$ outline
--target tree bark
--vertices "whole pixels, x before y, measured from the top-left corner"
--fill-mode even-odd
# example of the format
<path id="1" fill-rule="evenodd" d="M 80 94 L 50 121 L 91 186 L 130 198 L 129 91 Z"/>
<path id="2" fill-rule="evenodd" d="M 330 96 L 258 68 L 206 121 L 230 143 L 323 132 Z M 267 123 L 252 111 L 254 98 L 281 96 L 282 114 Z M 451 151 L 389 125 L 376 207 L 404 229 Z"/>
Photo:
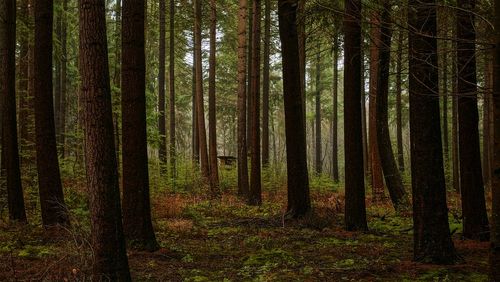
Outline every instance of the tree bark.
<path id="1" fill-rule="evenodd" d="M 90 202 L 93 258 L 93 280 L 108 280 L 131 281 L 128 264 L 122 227 L 117 167 L 113 131 L 113 126 L 107 50 L 107 43 L 104 1 L 92 0 L 79 0 L 80 32 L 80 71 L 82 79 L 81 93 L 85 131 L 87 182 L 90 196 Z"/>
<path id="2" fill-rule="evenodd" d="M 270 62 L 270 46 L 271 16 L 271 0 L 265 0 L 264 40 L 263 68 L 263 84 L 262 88 L 263 93 L 262 100 L 263 98 L 262 105 L 262 160 L 263 166 L 269 166 L 269 100 L 270 78 L 269 74 Z"/>
<path id="3" fill-rule="evenodd" d="M 210 43 L 209 66 L 209 151 L 210 173 L 210 183 L 212 192 L 214 195 L 219 193 L 219 187 L 218 164 L 217 155 L 217 135 L 216 130 L 217 126 L 216 121 L 216 95 L 215 91 L 216 65 L 216 35 L 217 13 L 216 0 L 210 0 Z"/>
<path id="4" fill-rule="evenodd" d="M 165 168 L 167 164 L 167 158 L 166 119 L 165 109 L 166 105 L 165 89 L 166 89 L 165 81 L 166 65 L 165 67 L 166 61 L 166 41 L 165 37 L 166 31 L 166 5 L 165 0 L 159 0 L 159 62 L 158 85 L 159 89 L 158 98 L 158 120 L 159 136 L 160 140 L 159 145 L 159 153 L 160 165 L 162 166 L 161 171 L 165 173 Z"/>
<path id="5" fill-rule="evenodd" d="M 339 48 L 339 42 L 338 35 L 334 36 L 333 57 L 333 103 L 332 126 L 332 177 L 334 182 L 339 182 L 339 176 L 338 153 L 338 70 Z M 362 102 L 362 108 L 364 105 Z"/>
<path id="6" fill-rule="evenodd" d="M 246 50 L 247 46 L 246 44 L 247 0 L 239 0 L 238 36 L 238 100 L 237 104 L 238 112 L 238 195 L 242 197 L 247 197 L 249 192 L 248 172 L 247 155 L 247 139 L 246 130 L 247 122 L 246 103 L 247 105 L 246 80 L 247 75 L 246 72 Z"/>
<path id="7" fill-rule="evenodd" d="M 252 42 L 251 50 L 252 48 L 251 78 L 250 85 L 251 92 L 249 93 L 251 102 L 251 136 L 250 140 L 251 146 L 251 169 L 250 178 L 249 203 L 251 205 L 260 205 L 262 201 L 261 190 L 261 165 L 260 142 L 260 52 L 261 30 L 260 26 L 261 12 L 261 0 L 253 0 L 253 17 L 252 21 L 253 25 Z"/>
<path id="8" fill-rule="evenodd" d="M 34 2 L 35 24 L 34 72 L 35 87 L 34 91 L 35 99 L 35 120 L 37 163 L 38 178 L 41 208 L 42 212 L 42 222 L 45 227 L 56 225 L 68 225 L 69 221 L 65 204 L 64 199 L 60 175 L 56 143 L 52 89 L 52 52 L 53 48 L 52 41 L 53 2 L 49 0 L 38 0 Z"/>
<path id="9" fill-rule="evenodd" d="M 16 94 L 16 66 L 15 62 L 16 50 L 16 0 L 4 0 L 0 2 L 0 63 L 2 67 L 0 70 L 0 105 L 1 121 L 2 125 L 0 130 L 2 138 L 1 142 L 2 156 L 2 165 L 1 169 L 5 171 L 7 186 L 7 195 L 9 215 L 10 220 L 22 222 L 27 222 L 25 210 L 19 160 L 19 155 L 17 135 Z"/>
<path id="10" fill-rule="evenodd" d="M 455 263 L 457 256 L 450 234 L 448 218 L 448 210 L 446 202 L 446 191 L 443 165 L 439 100 L 435 98 L 439 90 L 438 83 L 436 24 L 436 4 L 434 0 L 410 0 L 408 10 L 408 23 L 410 31 L 409 40 L 409 64 L 410 120 L 411 163 L 412 181 L 414 233 L 414 260 L 428 263 L 445 264 Z"/>
<path id="11" fill-rule="evenodd" d="M 401 28 L 398 33 L 398 45 L 396 63 L 396 119 L 397 135 L 396 133 L 397 141 L 397 146 L 398 164 L 400 172 L 404 172 L 405 168 L 404 158 L 403 143 L 403 136 L 402 132 L 403 127 L 402 120 L 402 69 L 403 45 L 403 29 Z"/>
<path id="12" fill-rule="evenodd" d="M 175 187 L 176 169 L 177 158 L 176 147 L 176 122 L 175 79 L 175 12 L 175 0 L 170 0 L 169 29 L 170 38 L 169 43 L 170 48 L 169 53 L 169 123 L 169 139 L 170 169 L 171 177 L 174 181 L 174 185 Z"/>
<path id="13" fill-rule="evenodd" d="M 61 19 L 61 63 L 61 91 L 59 115 L 59 140 L 61 156 L 63 159 L 66 155 L 66 132 L 67 98 L 67 63 L 68 59 L 67 44 L 67 27 L 68 23 L 67 18 L 67 4 L 68 0 L 63 0 L 63 3 Z"/>
<path id="14" fill-rule="evenodd" d="M 463 225 L 463 235 L 465 238 L 485 241 L 489 239 L 489 226 L 487 217 L 482 173 L 478 123 L 479 122 L 477 102 L 477 89 L 475 43 L 475 28 L 474 23 L 475 17 L 473 12 L 475 8 L 475 0 L 458 0 L 458 6 L 462 9 L 457 10 L 457 51 L 458 85 L 458 117 L 460 172 L 460 179 Z"/>
<path id="15" fill-rule="evenodd" d="M 321 126 L 321 71 L 321 65 L 320 44 L 318 44 L 318 48 L 316 58 L 316 78 L 315 109 L 315 167 L 315 171 L 319 176 L 322 172 L 322 146 L 321 141 L 322 137 Z"/>
<path id="16" fill-rule="evenodd" d="M 396 210 L 400 210 L 405 209 L 408 205 L 406 194 L 398 167 L 395 160 L 390 137 L 389 126 L 388 100 L 389 92 L 390 61 L 392 32 L 391 28 L 391 17 L 390 13 L 392 6 L 389 2 L 389 0 L 385 0 L 383 4 L 383 9 L 381 15 L 379 59 L 379 65 L 377 69 L 377 85 L 376 118 L 377 144 L 384 176 L 391 200 Z"/>
<path id="17" fill-rule="evenodd" d="M 299 46 L 297 27 L 297 0 L 291 1 L 279 0 L 278 4 L 279 28 L 282 48 L 284 94 L 285 120 L 286 147 L 287 155 L 287 173 L 288 197 L 287 216 L 294 218 L 300 217 L 308 213 L 311 208 L 309 189 L 307 166 L 305 126 L 303 109 L 302 95 Z"/>
<path id="18" fill-rule="evenodd" d="M 364 174 L 363 159 L 363 155 L 361 109 L 361 38 L 361 1 L 357 0 L 345 0 L 345 8 L 344 25 L 345 37 L 344 72 L 344 112 L 345 168 L 345 227 L 347 231 L 362 230 L 367 230 L 364 177 L 359 177 Z"/>
<path id="19" fill-rule="evenodd" d="M 136 248 L 152 251 L 158 248 L 152 225 L 151 218 L 147 146 L 145 76 L 145 36 L 144 32 L 145 12 L 145 2 L 126 0 L 123 2 L 122 33 L 122 114 L 123 190 L 123 222 L 126 239 Z"/>

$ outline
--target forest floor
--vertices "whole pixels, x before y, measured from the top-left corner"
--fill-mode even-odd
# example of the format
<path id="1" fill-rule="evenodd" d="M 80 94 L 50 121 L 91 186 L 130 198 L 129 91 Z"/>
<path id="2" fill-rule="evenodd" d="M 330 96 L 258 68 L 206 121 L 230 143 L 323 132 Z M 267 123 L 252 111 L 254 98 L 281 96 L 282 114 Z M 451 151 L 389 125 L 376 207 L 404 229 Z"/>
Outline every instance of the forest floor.
<path id="1" fill-rule="evenodd" d="M 161 249 L 153 253 L 134 251 L 128 252 L 133 281 L 487 281 L 487 265 L 488 243 L 479 243 L 460 239 L 460 223 L 456 201 L 451 196 L 450 207 L 450 227 L 453 233 L 455 245 L 465 262 L 450 266 L 434 266 L 412 262 L 412 236 L 411 213 L 396 214 L 389 203 L 371 204 L 368 198 L 369 232 L 343 232 L 343 193 L 322 191 L 312 193 L 314 213 L 309 217 L 296 221 L 287 221 L 283 219 L 286 196 L 283 192 L 265 193 L 262 207 L 249 207 L 233 196 L 226 194 L 220 200 L 212 201 L 202 196 L 185 193 L 153 193 L 153 214 L 156 233 Z M 74 208 L 72 212 L 72 230 L 53 232 L 44 231 L 36 222 L 26 226 L 13 226 L 0 221 L 0 281 L 21 281 L 32 280 L 55 281 L 86 281 L 89 276 L 91 265 L 91 255 L 89 243 L 88 211 L 84 208 Z"/>

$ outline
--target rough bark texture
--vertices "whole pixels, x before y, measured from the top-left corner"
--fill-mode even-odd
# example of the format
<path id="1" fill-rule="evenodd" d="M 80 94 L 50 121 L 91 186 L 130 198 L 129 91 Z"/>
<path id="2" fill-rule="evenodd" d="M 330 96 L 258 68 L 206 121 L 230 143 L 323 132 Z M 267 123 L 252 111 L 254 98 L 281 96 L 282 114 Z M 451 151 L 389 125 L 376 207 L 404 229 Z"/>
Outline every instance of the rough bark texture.
<path id="1" fill-rule="evenodd" d="M 238 36 L 238 100 L 237 104 L 238 112 L 238 195 L 244 197 L 248 197 L 249 188 L 248 175 L 247 152 L 247 142 L 246 127 L 247 123 L 246 104 L 247 99 L 246 94 L 246 50 L 247 46 L 246 44 L 247 0 L 239 0 Z"/>
<path id="2" fill-rule="evenodd" d="M 408 10 L 408 23 L 410 31 L 409 42 L 409 60 L 410 124 L 411 160 L 413 207 L 414 235 L 414 260 L 429 263 L 446 264 L 455 263 L 457 256 L 450 234 L 448 219 L 448 210 L 446 202 L 446 190 L 443 166 L 439 101 L 436 97 L 439 91 L 438 82 L 436 28 L 436 8 L 434 0 L 410 0 Z"/>
<path id="3" fill-rule="evenodd" d="M 94 0 L 79 0 L 80 36 L 80 71 L 82 79 L 81 90 L 81 96 L 85 129 L 87 182 L 90 196 L 90 201 L 93 259 L 93 280 L 131 281 L 128 265 L 122 226 L 116 157 L 115 152 L 108 64 L 105 13 L 104 1 Z"/>
<path id="4" fill-rule="evenodd" d="M 16 99 L 16 91 L 15 87 L 16 81 L 15 73 L 16 69 L 15 59 L 16 53 L 16 0 L 2 0 L 0 3 L 0 66 L 0 98 L 1 130 L 2 170 L 5 169 L 5 173 L 7 185 L 7 194 L 9 217 L 10 220 L 25 222 L 27 221 L 25 210 L 20 171 L 17 132 Z"/>
<path id="5" fill-rule="evenodd" d="M 403 173 L 405 169 L 404 156 L 403 146 L 402 121 L 402 68 L 403 46 L 403 29 L 401 28 L 398 33 L 398 40 L 397 38 L 398 45 L 396 61 L 396 125 L 397 129 L 396 129 L 398 164 L 399 170 Z"/>
<path id="6" fill-rule="evenodd" d="M 380 61 L 381 32 L 380 29 L 380 16 L 378 11 L 374 11 L 372 16 L 371 29 L 370 58 L 369 102 L 369 151 L 370 155 L 371 177 L 372 193 L 373 201 L 380 201 L 384 199 L 384 182 L 379 150 L 377 134 L 377 85 L 378 82 L 377 77 Z"/>
<path id="7" fill-rule="evenodd" d="M 165 67 L 166 56 L 165 52 L 166 46 L 166 41 L 165 37 L 166 29 L 166 5 L 165 0 L 159 0 L 159 62 L 158 85 L 159 89 L 158 98 L 158 120 L 159 136 L 160 140 L 159 145 L 159 157 L 162 167 L 162 171 L 165 172 L 165 167 L 167 163 L 167 154 L 166 123 L 165 104 L 166 106 L 165 90 L 166 88 L 165 83 L 165 79 L 166 65 Z"/>
<path id="8" fill-rule="evenodd" d="M 493 158 L 492 154 L 493 146 L 492 142 L 493 130 L 492 122 L 493 120 L 492 116 L 493 112 L 492 92 L 493 86 L 492 88 L 493 81 L 492 77 L 493 69 L 492 71 L 493 65 L 492 58 L 489 53 L 485 56 L 484 65 L 485 91 L 483 98 L 483 115 L 482 119 L 483 125 L 483 157 L 482 162 L 483 176 L 486 190 L 491 192 L 491 186 L 492 164 Z"/>
<path id="9" fill-rule="evenodd" d="M 47 0 L 38 0 L 34 2 L 35 24 L 34 72 L 35 87 L 34 91 L 35 99 L 35 120 L 37 165 L 40 201 L 42 213 L 42 221 L 44 226 L 61 225 L 69 225 L 69 220 L 64 200 L 59 168 L 59 164 L 57 152 L 55 131 L 52 89 L 52 52 L 53 48 L 52 41 L 53 5 L 53 1 Z"/>
<path id="10" fill-rule="evenodd" d="M 336 35 L 334 39 L 333 54 L 333 96 L 332 131 L 332 177 L 334 182 L 338 182 L 339 180 L 338 150 L 338 70 L 339 48 L 339 44 L 338 35 Z M 362 102 L 362 108 L 364 105 Z"/>
<path id="11" fill-rule="evenodd" d="M 322 137 L 321 124 L 321 66 L 320 44 L 318 44 L 318 47 L 316 59 L 316 76 L 315 81 L 316 79 L 315 100 L 315 171 L 318 175 L 322 173 L 322 146 L 321 141 Z"/>
<path id="12" fill-rule="evenodd" d="M 364 174 L 363 157 L 361 110 L 361 42 L 361 1 L 357 0 L 345 0 L 345 7 L 344 25 L 345 37 L 344 72 L 344 109 L 345 171 L 345 228 L 350 231 L 355 230 L 367 230 L 364 177 L 360 177 Z"/>
<path id="13" fill-rule="evenodd" d="M 263 65 L 263 73 L 262 92 L 263 90 L 262 103 L 262 160 L 263 166 L 269 166 L 269 100 L 270 78 L 269 72 L 270 64 L 270 44 L 271 36 L 270 38 L 271 26 L 271 0 L 265 0 L 265 8 L 264 31 L 264 42 Z"/>
<path id="14" fill-rule="evenodd" d="M 251 77 L 250 86 L 251 114 L 251 131 L 251 135 L 250 139 L 251 147 L 251 171 L 250 175 L 249 204 L 254 205 L 260 205 L 262 201 L 261 190 L 261 165 L 260 142 L 260 52 L 261 30 L 260 26 L 261 20 L 261 0 L 253 0 L 253 17 L 252 21 L 253 25 L 252 42 L 251 48 L 252 50 Z"/>
<path id="15" fill-rule="evenodd" d="M 379 65 L 377 71 L 377 88 L 376 117 L 377 144 L 380 155 L 380 159 L 386 184 L 388 189 L 391 200 L 396 210 L 400 210 L 408 207 L 408 203 L 401 176 L 395 160 L 390 137 L 389 126 L 388 100 L 389 92 L 390 59 L 391 53 L 391 40 L 392 36 L 390 15 L 391 5 L 388 0 L 384 0 L 383 9 L 381 16 L 381 36 L 379 52 Z"/>
<path id="16" fill-rule="evenodd" d="M 206 131 L 205 122 L 203 91 L 202 59 L 201 54 L 201 23 L 202 11 L 201 0 L 194 0 L 195 14 L 195 39 L 194 43 L 195 59 L 195 76 L 196 98 L 197 126 L 198 141 L 201 170 L 202 175 L 208 182 L 210 177 L 210 173 L 208 156 Z"/>
<path id="17" fill-rule="evenodd" d="M 297 29 L 297 1 L 279 0 L 278 4 L 279 28 L 282 47 L 283 63 L 284 96 L 285 118 L 285 127 L 287 159 L 288 200 L 287 215 L 293 218 L 302 216 L 309 212 L 311 208 L 309 189 L 306 149 L 305 123 L 304 121 L 301 80 L 301 76 L 299 58 L 299 45 Z"/>
<path id="18" fill-rule="evenodd" d="M 175 185 L 177 156 L 176 149 L 176 122 L 175 79 L 175 11 L 175 0 L 170 0 L 169 18 L 169 35 L 170 33 L 169 44 L 170 48 L 169 53 L 169 139 L 170 169 L 171 178 L 174 180 L 174 187 Z"/>
<path id="19" fill-rule="evenodd" d="M 490 239 L 491 243 L 490 252 L 490 281 L 500 281 L 500 0 L 495 0 L 495 43 L 493 77 L 493 87 L 494 121 L 494 141 L 493 152 L 494 160 L 492 164 L 492 215 L 491 219 L 492 227 Z"/>
<path id="20" fill-rule="evenodd" d="M 217 135 L 216 130 L 217 126 L 216 121 L 216 91 L 215 87 L 216 73 L 216 32 L 217 18 L 216 1 L 212 0 L 210 2 L 210 43 L 209 66 L 209 91 L 208 95 L 209 97 L 209 152 L 210 174 L 210 182 L 212 193 L 217 194 L 219 189 L 218 163 L 217 156 Z"/>
<path id="21" fill-rule="evenodd" d="M 485 241 L 489 239 L 489 228 L 485 202 L 484 187 L 482 175 L 479 132 L 479 120 L 477 102 L 477 90 L 474 19 L 475 0 L 458 0 L 458 6 L 462 9 L 457 10 L 457 57 L 458 79 L 457 85 L 458 105 L 459 156 L 460 162 L 460 179 L 463 225 L 463 235 L 465 238 Z"/>

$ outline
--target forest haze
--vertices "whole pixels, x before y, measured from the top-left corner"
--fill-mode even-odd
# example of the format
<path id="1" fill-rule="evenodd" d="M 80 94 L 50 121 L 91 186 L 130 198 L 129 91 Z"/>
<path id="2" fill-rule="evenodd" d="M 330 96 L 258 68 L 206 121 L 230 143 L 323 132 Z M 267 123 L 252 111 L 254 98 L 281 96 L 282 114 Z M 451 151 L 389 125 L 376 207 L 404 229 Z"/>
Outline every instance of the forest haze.
<path id="1" fill-rule="evenodd" d="M 500 281 L 500 0 L 369 0 L 148 0 L 0 0 L 0 281 L 486 281 Z"/>

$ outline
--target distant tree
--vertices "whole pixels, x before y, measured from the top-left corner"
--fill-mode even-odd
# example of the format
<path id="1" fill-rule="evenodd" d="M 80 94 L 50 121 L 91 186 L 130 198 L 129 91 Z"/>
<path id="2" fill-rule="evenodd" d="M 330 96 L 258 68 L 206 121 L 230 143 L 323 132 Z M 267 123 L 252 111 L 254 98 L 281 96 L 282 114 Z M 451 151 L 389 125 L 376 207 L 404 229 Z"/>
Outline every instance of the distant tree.
<path id="1" fill-rule="evenodd" d="M 286 149 L 287 155 L 287 172 L 288 198 L 287 217 L 296 218 L 304 215 L 310 211 L 311 207 L 309 191 L 308 174 L 306 150 L 306 136 L 303 109 L 303 100 L 301 84 L 301 80 L 299 45 L 297 26 L 297 0 L 291 1 L 283 0 L 279 0 L 278 5 L 279 27 L 282 50 L 285 118 Z"/>
<path id="2" fill-rule="evenodd" d="M 446 191 L 443 165 L 439 101 L 436 97 L 438 90 L 438 83 L 436 25 L 436 4 L 434 0 L 410 0 L 408 8 L 409 44 L 409 62 L 410 126 L 412 189 L 413 197 L 414 247 L 414 260 L 428 263 L 445 264 L 455 263 L 457 256 L 450 234 L 446 201 Z"/>
<path id="3" fill-rule="evenodd" d="M 238 120 L 238 141 L 237 139 L 238 147 L 238 196 L 248 197 L 249 188 L 248 175 L 247 154 L 247 142 L 246 127 L 247 123 L 246 119 L 247 117 L 246 110 L 247 112 L 246 73 L 246 47 L 247 49 L 246 40 L 246 34 L 247 0 L 239 0 L 238 32 L 238 100 L 237 104 Z"/>
<path id="4" fill-rule="evenodd" d="M 145 9 L 144 1 L 123 0 L 122 33 L 122 91 L 122 116 L 123 188 L 123 220 L 125 235 L 131 244 L 140 249 L 152 251 L 158 248 L 151 220 L 151 214 L 149 188 L 148 157 L 147 148 L 145 74 L 145 37 L 144 33 Z"/>
<path id="5" fill-rule="evenodd" d="M 344 59 L 344 118 L 345 162 L 345 226 L 346 230 L 367 230 L 364 177 L 363 154 L 362 134 L 361 93 L 361 0 L 345 0 L 344 30 L 345 34 Z"/>
<path id="6" fill-rule="evenodd" d="M 53 22 L 53 1 L 47 0 L 38 0 L 34 2 L 35 28 L 34 65 L 35 125 L 38 179 L 42 214 L 42 221 L 44 226 L 63 225 L 68 225 L 69 221 L 63 195 L 56 144 L 53 98 L 52 78 Z"/>
<path id="7" fill-rule="evenodd" d="M 479 132 L 479 118 L 477 100 L 476 56 L 475 49 L 475 0 L 459 0 L 457 12 L 457 58 L 458 80 L 457 84 L 458 106 L 458 114 L 460 185 L 463 222 L 463 235 L 465 238 L 485 241 L 489 239 L 489 227 L 486 209 L 483 178 L 482 174 Z"/>
<path id="8" fill-rule="evenodd" d="M 251 78 L 250 83 L 251 85 L 249 94 L 251 102 L 250 104 L 251 120 L 251 135 L 250 137 L 251 149 L 250 153 L 251 157 L 251 164 L 250 183 L 249 196 L 248 200 L 250 205 L 260 205 L 262 201 L 261 190 L 261 165 L 260 142 L 260 61 L 260 52 L 261 30 L 260 26 L 261 12 L 261 0 L 253 0 L 253 15 L 252 24 L 253 22 L 252 45 L 249 47 L 252 49 Z"/>
<path id="9" fill-rule="evenodd" d="M 79 18 L 80 22 L 79 33 L 80 40 L 79 49 L 80 62 L 79 66 L 82 79 L 80 93 L 83 107 L 83 117 L 85 129 L 85 139 L 87 182 L 90 199 L 91 225 L 92 234 L 91 238 L 93 255 L 93 280 L 131 281 L 122 226 L 117 166 L 114 141 L 111 101 L 111 95 L 108 63 L 105 9 L 104 1 L 96 0 L 79 0 Z"/>
<path id="10" fill-rule="evenodd" d="M 216 41 L 217 9 L 215 0 L 210 0 L 210 43 L 209 66 L 209 152 L 210 174 L 210 184 L 213 192 L 218 193 L 219 182 L 217 152 L 217 134 L 216 130 L 217 126 L 216 113 L 216 92 L 215 94 L 216 87 L 215 83 L 216 79 Z"/>
<path id="11" fill-rule="evenodd" d="M 16 65 L 15 61 L 16 53 L 16 0 L 0 0 L 0 64 L 2 67 L 0 69 L 0 111 L 2 124 L 0 127 L 1 136 L 2 164 L 1 169 L 5 171 L 7 186 L 7 195 L 9 215 L 9 219 L 16 221 L 23 222 L 27 221 L 25 210 L 19 161 L 19 155 L 17 135 L 16 94 Z"/>

